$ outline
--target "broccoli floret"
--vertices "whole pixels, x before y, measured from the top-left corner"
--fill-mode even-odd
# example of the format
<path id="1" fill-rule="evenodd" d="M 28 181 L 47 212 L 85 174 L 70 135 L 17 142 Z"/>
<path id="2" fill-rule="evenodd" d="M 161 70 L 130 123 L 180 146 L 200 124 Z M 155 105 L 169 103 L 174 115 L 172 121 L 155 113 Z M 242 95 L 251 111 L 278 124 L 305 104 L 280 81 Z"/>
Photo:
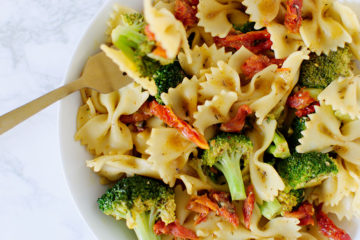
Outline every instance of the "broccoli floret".
<path id="1" fill-rule="evenodd" d="M 210 148 L 204 151 L 202 158 L 202 164 L 210 167 L 214 166 L 224 174 L 230 190 L 232 200 L 242 200 L 246 198 L 243 179 L 241 171 L 241 161 L 243 161 L 245 167 L 248 163 L 250 154 L 252 150 L 253 146 L 251 141 L 245 136 L 240 134 L 228 133 L 220 133 L 214 138 L 209 141 Z"/>
<path id="2" fill-rule="evenodd" d="M 124 53 L 126 57 L 136 65 L 137 69 L 143 77 L 151 77 L 154 73 L 160 66 L 159 62 L 148 57 L 145 56 L 150 53 L 153 49 L 155 45 L 155 41 L 149 41 L 144 31 L 145 27 L 145 23 L 144 19 L 142 15 L 138 13 L 131 14 L 125 14 L 121 16 L 123 24 L 118 25 L 112 32 L 112 41 L 115 46 Z"/>
<path id="3" fill-rule="evenodd" d="M 245 23 L 240 25 L 234 24 L 233 23 L 233 28 L 236 30 L 242 32 L 240 33 L 245 33 L 253 31 L 257 31 L 255 29 L 255 22 L 247 22 Z"/>
<path id="4" fill-rule="evenodd" d="M 300 144 L 298 140 L 303 137 L 301 133 L 302 131 L 306 129 L 305 122 L 306 124 L 307 119 L 306 117 L 302 117 L 300 118 L 296 117 L 293 121 L 291 127 L 293 131 L 294 132 L 290 135 L 289 140 L 288 142 L 291 149 L 294 150 L 296 146 Z"/>
<path id="5" fill-rule="evenodd" d="M 269 147 L 267 150 L 267 152 L 273 155 L 274 157 L 279 158 L 286 158 L 290 156 L 290 152 L 288 144 L 285 138 L 279 131 L 275 131 L 273 142 Z"/>
<path id="6" fill-rule="evenodd" d="M 134 229 L 138 239 L 145 240 L 160 239 L 153 231 L 154 222 L 159 218 L 167 224 L 175 221 L 175 207 L 174 191 L 163 183 L 157 180 L 146 177 L 139 176 L 135 176 L 121 179 L 100 198 L 98 200 L 98 205 L 101 211 L 118 219 L 126 219 L 128 227 Z"/>
<path id="7" fill-rule="evenodd" d="M 338 172 L 338 168 L 336 164 L 332 158 L 326 153 L 315 152 L 301 153 L 294 152 L 289 158 L 283 159 L 277 159 L 275 166 L 277 171 L 284 181 L 286 185 L 293 189 L 297 189 L 309 187 L 314 186 L 320 183 L 325 179 L 330 176 L 334 175 Z"/>
<path id="8" fill-rule="evenodd" d="M 167 93 L 169 88 L 175 88 L 178 84 L 182 82 L 185 76 L 186 76 L 178 61 L 174 61 L 173 63 L 166 65 L 160 66 L 160 68 L 154 73 L 153 78 L 157 87 L 158 91 L 157 90 L 156 101 L 163 105 L 163 101 L 161 99 L 161 93 Z"/>
<path id="9" fill-rule="evenodd" d="M 347 45 L 345 48 L 338 48 L 337 51 L 332 51 L 327 55 L 323 54 L 319 56 L 312 54 L 309 60 L 304 60 L 301 65 L 299 83 L 302 86 L 314 88 L 323 88 L 327 87 L 330 83 L 336 79 L 341 76 L 345 77 L 351 75 L 351 61 L 352 55 L 351 51 Z"/>
<path id="10" fill-rule="evenodd" d="M 283 191 L 279 193 L 278 197 L 273 200 L 274 201 L 268 202 L 263 202 L 263 204 L 258 206 L 260 209 L 263 216 L 270 220 L 271 219 L 279 215 L 284 215 L 285 212 L 290 212 L 295 208 L 299 206 L 303 201 L 304 199 L 305 193 L 303 189 L 300 189 L 296 190 L 291 190 L 288 192 Z"/>

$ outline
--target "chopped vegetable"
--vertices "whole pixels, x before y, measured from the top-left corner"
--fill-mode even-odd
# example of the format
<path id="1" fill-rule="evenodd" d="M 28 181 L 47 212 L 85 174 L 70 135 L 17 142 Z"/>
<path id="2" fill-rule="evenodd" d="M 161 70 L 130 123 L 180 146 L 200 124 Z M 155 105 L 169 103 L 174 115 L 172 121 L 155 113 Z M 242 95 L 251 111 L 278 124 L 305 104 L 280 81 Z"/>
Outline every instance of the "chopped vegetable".
<path id="1" fill-rule="evenodd" d="M 160 104 L 155 101 L 151 101 L 153 102 L 150 102 L 150 109 L 151 113 L 159 118 L 168 125 L 175 128 L 179 131 L 187 138 L 191 141 L 193 142 L 199 147 L 203 149 L 207 149 L 210 147 L 209 146 L 204 136 L 201 134 L 187 123 L 183 120 L 176 116 L 174 112 L 168 106 L 164 106 Z"/>
<path id="2" fill-rule="evenodd" d="M 263 31 L 256 31 L 244 33 L 239 34 L 235 32 L 229 33 L 229 35 L 224 38 L 215 37 L 214 40 L 215 44 L 219 47 L 223 47 L 232 48 L 237 50 L 241 48 L 243 46 L 245 47 L 249 50 L 256 54 L 266 50 L 270 50 L 272 45 L 272 43 L 270 39 L 270 34 L 265 30 L 261 30 Z"/>
<path id="3" fill-rule="evenodd" d="M 298 33 L 302 23 L 302 10 L 303 0 L 287 0 L 286 3 L 286 8 L 285 19 L 284 23 L 290 32 L 294 33 Z"/>
<path id="4" fill-rule="evenodd" d="M 285 212 L 284 216 L 286 217 L 290 217 L 299 219 L 300 221 L 301 222 L 297 225 L 304 226 L 309 225 L 313 225 L 315 224 L 313 216 L 314 216 L 315 211 L 313 205 L 306 201 L 299 206 L 297 210 L 290 212 Z"/>
<path id="5" fill-rule="evenodd" d="M 320 204 L 316 209 L 316 218 L 319 229 L 319 230 L 322 234 L 330 239 L 335 240 L 351 240 L 351 238 L 349 234 L 348 234 L 342 229 L 336 226 L 333 222 L 322 210 L 322 204 Z"/>
<path id="6" fill-rule="evenodd" d="M 242 72 L 245 76 L 246 78 L 251 79 L 254 75 L 262 70 L 268 66 L 272 64 L 275 64 L 279 66 L 277 67 L 281 67 L 284 61 L 285 60 L 281 59 L 270 58 L 264 55 L 258 54 L 260 55 L 254 55 L 247 59 L 241 67 Z"/>
<path id="7" fill-rule="evenodd" d="M 193 240 L 197 240 L 198 238 L 195 232 L 181 225 L 180 224 L 176 219 L 176 221 L 166 225 L 162 220 L 159 220 L 154 226 L 154 230 L 155 234 L 159 235 L 163 234 L 167 235 L 171 235 L 175 237 L 175 238 L 188 239 Z"/>
<path id="8" fill-rule="evenodd" d="M 254 189 L 253 185 L 249 185 L 246 190 L 247 197 L 244 202 L 243 208 L 243 212 L 245 227 L 248 229 L 250 229 L 251 219 L 255 203 L 255 198 Z"/>
<path id="9" fill-rule="evenodd" d="M 198 1 L 180 0 L 175 0 L 175 10 L 174 8 L 175 13 L 174 14 L 177 19 L 182 22 L 185 27 L 190 27 L 196 25 L 198 21 L 198 18 L 196 17 L 197 11 L 197 7 Z"/>
<path id="10" fill-rule="evenodd" d="M 252 111 L 249 106 L 245 105 L 241 105 L 238 109 L 238 110 L 235 116 L 227 122 L 226 123 L 222 123 L 220 127 L 220 130 L 224 132 L 240 132 L 243 128 L 245 124 L 246 117 L 251 114 L 252 114 Z"/>
<path id="11" fill-rule="evenodd" d="M 205 150 L 202 156 L 202 164 L 211 167 L 215 167 L 223 173 L 225 177 L 231 193 L 232 200 L 244 200 L 246 197 L 245 189 L 241 170 L 240 166 L 242 162 L 245 167 L 248 163 L 253 146 L 251 141 L 244 135 L 232 133 L 220 133 L 208 142 L 211 144 L 209 149 Z"/>

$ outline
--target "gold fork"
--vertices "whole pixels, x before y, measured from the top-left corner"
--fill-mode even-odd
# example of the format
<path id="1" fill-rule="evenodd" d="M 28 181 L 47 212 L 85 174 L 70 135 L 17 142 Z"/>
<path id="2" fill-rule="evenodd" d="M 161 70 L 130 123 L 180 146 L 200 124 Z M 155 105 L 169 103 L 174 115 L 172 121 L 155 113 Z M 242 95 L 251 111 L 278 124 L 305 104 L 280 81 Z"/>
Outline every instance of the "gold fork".
<path id="1" fill-rule="evenodd" d="M 116 64 L 102 52 L 101 52 L 89 58 L 83 70 L 82 76 L 78 79 L 54 90 L 28 103 L 5 114 L 0 117 L 0 134 L 5 132 L 53 103 L 82 88 L 91 88 L 102 93 L 109 93 L 118 89 L 126 85 L 132 81 L 132 79 L 122 73 Z"/>

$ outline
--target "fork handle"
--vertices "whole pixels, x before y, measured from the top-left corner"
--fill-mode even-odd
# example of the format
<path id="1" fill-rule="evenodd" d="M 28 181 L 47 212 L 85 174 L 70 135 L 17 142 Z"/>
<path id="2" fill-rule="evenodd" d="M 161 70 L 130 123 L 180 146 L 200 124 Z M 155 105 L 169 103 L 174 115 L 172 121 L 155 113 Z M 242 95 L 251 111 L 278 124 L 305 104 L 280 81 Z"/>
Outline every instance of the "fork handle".
<path id="1" fill-rule="evenodd" d="M 81 77 L 76 80 L 54 90 L 36 99 L 5 114 L 0 117 L 0 135 L 9 130 L 28 118 L 37 113 L 43 109 L 59 100 L 80 89 L 85 87 Z"/>

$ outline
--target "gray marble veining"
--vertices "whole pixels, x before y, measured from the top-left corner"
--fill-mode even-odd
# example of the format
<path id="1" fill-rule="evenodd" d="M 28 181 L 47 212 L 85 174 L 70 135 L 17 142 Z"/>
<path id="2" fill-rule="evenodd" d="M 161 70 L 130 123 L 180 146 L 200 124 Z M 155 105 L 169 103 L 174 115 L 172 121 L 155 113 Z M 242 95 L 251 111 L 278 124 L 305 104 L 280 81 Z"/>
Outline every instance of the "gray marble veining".
<path id="1" fill-rule="evenodd" d="M 59 148 L 57 124 L 58 105 L 56 103 L 0 137 L 0 239 L 5 240 L 30 239 L 92 239 L 94 238 L 79 214 L 72 200 L 63 176 Z M 0 0 L 0 115 L 59 86 L 78 40 L 92 18 L 105 0 Z"/>

